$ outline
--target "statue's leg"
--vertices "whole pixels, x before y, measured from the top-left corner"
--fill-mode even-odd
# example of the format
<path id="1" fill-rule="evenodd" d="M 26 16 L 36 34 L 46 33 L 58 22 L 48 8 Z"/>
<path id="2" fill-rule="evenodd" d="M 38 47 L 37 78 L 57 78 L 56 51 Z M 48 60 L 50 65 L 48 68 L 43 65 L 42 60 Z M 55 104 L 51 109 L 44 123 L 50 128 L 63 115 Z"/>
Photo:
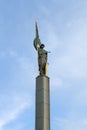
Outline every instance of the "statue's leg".
<path id="1" fill-rule="evenodd" d="M 40 75 L 43 75 L 43 69 L 41 64 L 40 63 L 39 68 Z"/>
<path id="2" fill-rule="evenodd" d="M 45 63 L 43 64 L 39 64 L 39 69 L 40 75 L 46 75 L 46 64 Z"/>
<path id="3" fill-rule="evenodd" d="M 44 63 L 43 66 L 42 70 L 44 75 L 46 74 L 45 68 L 46 66 Z"/>
<path id="4" fill-rule="evenodd" d="M 44 66 L 44 72 L 46 76 L 46 63 Z"/>

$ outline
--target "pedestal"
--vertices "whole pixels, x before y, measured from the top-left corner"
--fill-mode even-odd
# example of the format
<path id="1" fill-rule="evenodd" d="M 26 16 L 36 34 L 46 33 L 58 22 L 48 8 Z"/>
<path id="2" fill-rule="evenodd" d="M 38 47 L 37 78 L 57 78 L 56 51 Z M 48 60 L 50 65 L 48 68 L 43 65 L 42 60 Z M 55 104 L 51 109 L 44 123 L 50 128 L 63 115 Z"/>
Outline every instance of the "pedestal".
<path id="1" fill-rule="evenodd" d="M 49 77 L 45 76 L 38 76 L 36 79 L 36 115 L 35 126 L 35 130 L 50 130 L 50 97 L 49 82 Z"/>

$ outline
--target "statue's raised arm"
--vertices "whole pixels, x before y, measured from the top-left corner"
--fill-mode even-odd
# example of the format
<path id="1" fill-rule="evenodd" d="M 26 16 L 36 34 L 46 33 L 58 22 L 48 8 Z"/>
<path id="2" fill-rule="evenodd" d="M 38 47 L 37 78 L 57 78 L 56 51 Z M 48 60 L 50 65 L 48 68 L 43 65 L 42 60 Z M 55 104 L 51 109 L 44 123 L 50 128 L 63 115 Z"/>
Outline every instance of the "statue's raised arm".
<path id="1" fill-rule="evenodd" d="M 46 75 L 48 63 L 47 62 L 47 58 L 48 52 L 44 49 L 45 45 L 41 43 L 40 38 L 39 40 L 39 35 L 37 23 L 36 21 L 36 36 L 34 40 L 34 46 L 38 54 L 38 59 L 39 73 L 41 75 Z"/>

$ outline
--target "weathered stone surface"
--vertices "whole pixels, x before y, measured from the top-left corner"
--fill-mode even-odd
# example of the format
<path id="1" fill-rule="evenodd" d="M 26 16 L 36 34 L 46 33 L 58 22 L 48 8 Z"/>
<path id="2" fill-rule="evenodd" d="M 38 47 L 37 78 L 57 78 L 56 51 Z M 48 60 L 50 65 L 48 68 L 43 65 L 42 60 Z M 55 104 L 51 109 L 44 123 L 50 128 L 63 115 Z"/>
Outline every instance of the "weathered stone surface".
<path id="1" fill-rule="evenodd" d="M 45 76 L 38 76 L 36 79 L 36 115 L 35 126 L 35 130 L 50 130 L 50 98 L 49 83 L 49 77 Z"/>

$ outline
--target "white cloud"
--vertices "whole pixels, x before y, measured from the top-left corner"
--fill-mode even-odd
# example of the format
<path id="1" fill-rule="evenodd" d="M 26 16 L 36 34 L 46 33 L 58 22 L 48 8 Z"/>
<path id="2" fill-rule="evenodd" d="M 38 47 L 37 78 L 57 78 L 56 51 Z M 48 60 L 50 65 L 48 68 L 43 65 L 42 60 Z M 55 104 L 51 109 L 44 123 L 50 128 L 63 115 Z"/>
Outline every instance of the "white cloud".
<path id="1" fill-rule="evenodd" d="M 56 35 L 57 30 L 54 30 L 50 28 L 50 30 L 47 35 L 48 48 L 50 48 L 50 52 L 52 49 L 52 54 L 49 54 L 51 58 L 50 59 L 52 65 L 51 66 L 51 71 L 53 70 L 56 74 L 57 75 L 58 73 L 63 76 L 66 76 L 76 78 L 87 78 L 87 47 L 86 40 L 87 42 L 87 38 L 86 36 L 87 32 L 86 21 L 87 21 L 86 19 L 84 20 L 78 20 L 74 21 L 73 25 L 71 26 L 69 30 L 73 30 L 69 32 L 71 33 L 66 32 L 68 31 L 68 29 L 65 33 L 65 37 L 63 33 L 62 39 L 60 36 L 60 40 L 57 35 L 57 33 Z M 61 49 L 61 53 L 60 51 Z"/>
<path id="2" fill-rule="evenodd" d="M 86 130 L 87 128 L 87 124 L 84 122 L 87 122 L 87 119 L 83 120 L 85 119 L 80 120 L 78 119 L 79 120 L 74 120 L 65 118 L 61 118 L 60 120 L 59 118 L 54 120 L 54 125 L 56 125 L 57 130 L 59 128 L 61 130 L 61 129 L 64 130 L 74 130 L 72 129 L 77 130 Z"/>
<path id="3" fill-rule="evenodd" d="M 2 90 L 2 84 L 0 84 L 0 89 L 1 87 L 0 94 L 0 130 L 3 130 L 5 125 L 6 125 L 11 122 L 11 121 L 15 119 L 27 108 L 31 107 L 32 103 L 31 102 L 32 98 L 31 97 L 32 88 L 35 88 L 33 87 L 32 86 L 32 78 L 31 73 L 33 73 L 32 70 L 32 66 L 28 59 L 25 57 L 21 57 L 16 53 L 15 52 L 10 50 L 11 51 L 4 52 L 4 58 L 10 59 L 9 58 L 9 57 L 13 58 L 15 65 L 11 66 L 13 68 L 10 70 L 12 75 L 11 76 L 10 74 L 11 78 L 8 82 L 4 84 L 4 88 Z"/>
<path id="4" fill-rule="evenodd" d="M 61 87 L 62 85 L 63 87 L 63 80 L 58 77 L 52 76 L 52 80 L 50 81 L 51 83 L 49 84 L 53 87 L 51 87 L 51 91 L 54 91 L 55 93 L 55 90 Z"/>
<path id="5" fill-rule="evenodd" d="M 3 130 L 3 127 L 9 123 L 13 120 L 17 118 L 21 112 L 23 112 L 26 108 L 31 106 L 31 101 L 30 100 L 26 100 L 25 96 L 24 98 L 23 95 L 19 96 L 21 95 L 18 96 L 17 95 L 10 97 L 8 95 L 8 100 L 5 95 L 4 101 L 2 98 L 3 102 L 2 100 L 3 104 L 2 105 L 1 104 L 2 108 L 0 111 L 0 130 Z"/>
<path id="6" fill-rule="evenodd" d="M 82 108 L 86 108 L 87 104 L 87 89 L 86 85 L 83 84 L 83 85 L 80 89 L 78 93 L 75 94 L 75 104 L 79 106 L 78 107 Z"/>

